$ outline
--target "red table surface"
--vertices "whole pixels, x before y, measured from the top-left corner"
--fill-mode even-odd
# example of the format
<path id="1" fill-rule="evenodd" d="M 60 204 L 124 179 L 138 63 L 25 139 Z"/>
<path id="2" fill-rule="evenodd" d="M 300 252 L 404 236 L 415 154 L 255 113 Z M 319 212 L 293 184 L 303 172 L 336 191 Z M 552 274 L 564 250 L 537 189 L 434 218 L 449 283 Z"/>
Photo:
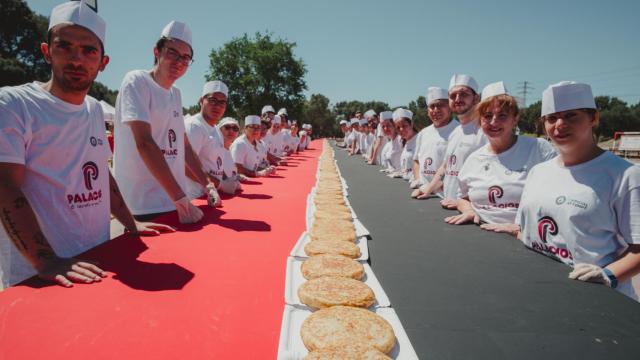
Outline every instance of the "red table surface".
<path id="1" fill-rule="evenodd" d="M 222 209 L 209 209 L 203 200 L 195 200 L 205 212 L 205 221 L 195 225 L 177 225 L 177 215 L 172 213 L 155 220 L 177 226 L 179 232 L 153 237 L 135 238 L 123 235 L 84 254 L 80 257 L 99 261 L 101 267 L 109 272 L 109 277 L 98 284 L 76 285 L 71 289 L 45 284 L 35 278 L 0 293 L 0 359 L 111 359 L 118 358 L 179 359 L 276 359 L 284 299 L 285 273 L 287 256 L 305 227 L 306 197 L 316 180 L 317 159 L 322 148 L 322 141 L 313 141 L 310 150 L 292 156 L 288 166 L 280 166 L 276 176 L 257 179 L 243 186 L 243 194 L 224 201 Z"/>

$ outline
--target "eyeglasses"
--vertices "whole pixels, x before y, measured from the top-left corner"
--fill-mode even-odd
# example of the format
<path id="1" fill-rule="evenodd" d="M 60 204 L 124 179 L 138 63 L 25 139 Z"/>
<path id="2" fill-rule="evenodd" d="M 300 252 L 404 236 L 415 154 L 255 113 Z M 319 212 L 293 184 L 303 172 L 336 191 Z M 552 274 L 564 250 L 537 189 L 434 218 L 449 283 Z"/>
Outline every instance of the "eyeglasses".
<path id="1" fill-rule="evenodd" d="M 247 125 L 246 124 L 245 129 L 248 129 L 254 131 L 258 131 L 262 128 L 261 127 L 260 125 Z"/>
<path id="2" fill-rule="evenodd" d="M 166 49 L 165 53 L 168 58 L 173 61 L 181 63 L 187 66 L 192 64 L 194 61 L 190 55 L 182 55 L 176 50 L 172 48 L 168 47 L 164 48 Z"/>
<path id="3" fill-rule="evenodd" d="M 228 131 L 238 132 L 239 131 L 239 127 L 235 126 L 230 126 L 226 125 L 221 128 L 224 129 Z"/>
<path id="4" fill-rule="evenodd" d="M 467 91 L 461 90 L 463 91 L 457 91 L 449 94 L 449 99 L 454 100 L 458 97 L 463 98 L 473 97 L 473 93 Z"/>
<path id="5" fill-rule="evenodd" d="M 226 99 L 224 100 L 219 100 L 217 99 L 213 96 L 209 96 L 204 98 L 208 100 L 206 101 L 214 105 L 227 105 L 227 103 L 228 103 Z"/>
<path id="6" fill-rule="evenodd" d="M 507 113 L 496 113 L 496 114 L 489 112 L 482 114 L 481 119 L 482 121 L 487 123 L 491 123 L 491 121 L 495 119 L 496 122 L 504 122 L 508 120 L 509 118 L 509 114 Z"/>

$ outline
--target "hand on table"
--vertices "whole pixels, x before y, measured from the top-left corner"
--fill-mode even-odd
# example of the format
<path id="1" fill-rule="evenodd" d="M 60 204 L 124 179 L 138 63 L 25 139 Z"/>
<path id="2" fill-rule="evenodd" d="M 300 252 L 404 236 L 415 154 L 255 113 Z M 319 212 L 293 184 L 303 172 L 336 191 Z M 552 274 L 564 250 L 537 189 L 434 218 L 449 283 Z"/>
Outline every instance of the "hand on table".
<path id="1" fill-rule="evenodd" d="M 38 276 L 45 280 L 54 282 L 65 287 L 72 287 L 74 283 L 88 283 L 100 282 L 102 278 L 108 276 L 104 271 L 92 263 L 86 261 L 82 261 L 74 258 L 61 258 L 56 256 L 48 261 L 38 272 Z"/>
<path id="2" fill-rule="evenodd" d="M 411 194 L 412 197 L 418 199 L 426 199 L 432 196 L 432 191 L 428 183 L 422 185 Z"/>
<path id="3" fill-rule="evenodd" d="M 133 235 L 148 236 L 156 236 L 162 233 L 174 232 L 176 231 L 173 227 L 163 224 L 156 223 L 150 222 L 140 222 L 136 221 L 135 223 L 136 229 L 134 230 L 129 229 L 129 233 Z"/>
<path id="4" fill-rule="evenodd" d="M 480 228 L 487 231 L 492 231 L 498 233 L 507 233 L 513 236 L 517 236 L 518 232 L 520 232 L 520 226 L 516 224 L 481 224 Z"/>
<path id="5" fill-rule="evenodd" d="M 443 199 L 440 203 L 443 208 L 452 210 L 457 209 L 458 204 L 458 200 L 447 199 Z"/>
<path id="6" fill-rule="evenodd" d="M 193 205 L 187 196 L 185 196 L 174 202 L 178 215 L 180 223 L 185 224 L 191 223 L 195 223 L 201 220 L 204 215 L 202 211 L 197 207 Z"/>
<path id="7" fill-rule="evenodd" d="M 412 189 L 418 189 L 421 185 L 421 181 L 420 179 L 416 179 L 412 181 L 411 180 L 409 187 Z"/>
<path id="8" fill-rule="evenodd" d="M 583 263 L 579 263 L 574 266 L 574 269 L 570 272 L 568 277 L 571 279 L 583 281 L 588 282 L 600 283 L 605 285 L 611 288 L 611 281 L 602 268 L 596 265 Z"/>
<path id="9" fill-rule="evenodd" d="M 467 223 L 472 221 L 476 224 L 480 224 L 480 219 L 478 215 L 473 211 L 467 211 L 458 215 L 446 217 L 445 219 L 444 219 L 446 223 L 458 225 Z"/>
<path id="10" fill-rule="evenodd" d="M 211 207 L 219 207 L 222 205 L 222 201 L 220 196 L 217 190 L 216 189 L 214 184 L 210 183 L 209 183 L 206 188 L 207 200 L 208 205 Z"/>

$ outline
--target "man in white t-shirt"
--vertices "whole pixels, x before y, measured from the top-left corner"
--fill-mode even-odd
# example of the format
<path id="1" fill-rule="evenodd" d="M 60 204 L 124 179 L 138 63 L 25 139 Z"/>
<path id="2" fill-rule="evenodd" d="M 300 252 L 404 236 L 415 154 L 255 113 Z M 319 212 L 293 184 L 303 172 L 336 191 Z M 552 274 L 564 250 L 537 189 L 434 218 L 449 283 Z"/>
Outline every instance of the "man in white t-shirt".
<path id="1" fill-rule="evenodd" d="M 360 120 L 356 118 L 352 118 L 350 122 L 351 127 L 351 131 L 349 136 L 347 142 L 349 149 L 349 154 L 352 155 L 358 154 L 360 151 L 360 147 L 359 149 L 360 143 L 359 141 L 360 137 Z"/>
<path id="2" fill-rule="evenodd" d="M 186 135 L 193 150 L 197 155 L 203 167 L 203 170 L 208 174 L 210 179 L 219 190 L 223 176 L 222 161 L 225 151 L 222 135 L 217 125 L 219 121 L 223 116 L 226 109 L 228 94 L 228 87 L 222 81 L 216 80 L 205 83 L 199 102 L 201 109 L 199 113 L 193 116 L 184 118 Z M 201 196 L 206 193 L 206 189 L 197 180 L 190 172 L 187 172 L 186 187 L 186 192 L 189 197 L 193 199 Z"/>
<path id="3" fill-rule="evenodd" d="M 267 145 L 268 153 L 275 157 L 279 160 L 284 156 L 284 135 L 281 128 L 282 124 L 282 119 L 280 115 L 275 115 L 271 121 L 271 127 L 268 131 L 263 140 L 266 145 Z"/>
<path id="4" fill-rule="evenodd" d="M 98 101 L 87 94 L 98 73 L 108 65 L 109 58 L 104 55 L 105 22 L 82 1 L 65 3 L 54 8 L 50 17 L 48 41 L 41 45 L 42 54 L 52 68 L 51 79 L 45 83 L 36 82 L 14 87 L 0 88 L 0 220 L 0 289 L 17 283 L 37 274 L 44 279 L 70 288 L 73 282 L 86 283 L 98 282 L 107 274 L 94 264 L 73 258 L 110 238 L 110 211 L 132 234 L 150 234 L 174 230 L 164 225 L 137 223 L 130 213 L 108 168 L 109 149 L 106 139 L 103 111 Z"/>
<path id="5" fill-rule="evenodd" d="M 245 117 L 245 125 L 244 134 L 238 137 L 231 145 L 230 152 L 240 174 L 250 177 L 260 177 L 267 176 L 272 172 L 268 169 L 259 169 L 264 156 L 261 152 L 259 144 L 259 140 L 261 129 L 261 118 L 256 115 L 250 115 Z"/>
<path id="6" fill-rule="evenodd" d="M 443 195 L 442 206 L 449 209 L 457 209 L 459 194 L 458 174 L 467 157 L 474 151 L 487 143 L 487 139 L 480 127 L 479 121 L 475 115 L 475 107 L 480 100 L 478 93 L 478 84 L 472 76 L 461 74 L 454 74 L 451 79 L 448 92 L 449 98 L 449 105 L 452 111 L 457 115 L 460 125 L 454 129 L 450 136 L 445 155 L 445 160 L 436 173 L 431 182 L 420 187 L 421 195 L 416 198 L 425 198 L 443 188 Z"/>
<path id="7" fill-rule="evenodd" d="M 141 218 L 153 218 L 159 214 L 176 210 L 181 223 L 197 223 L 203 216 L 203 212 L 192 204 L 185 192 L 186 184 L 186 171 L 190 171 L 200 184 L 207 188 L 209 204 L 214 206 L 220 200 L 214 185 L 207 177 L 197 156 L 192 149 L 186 136 L 182 111 L 181 92 L 173 85 L 185 72 L 192 61 L 191 32 L 187 25 L 173 20 L 163 29 L 160 39 L 154 48 L 155 64 L 151 70 L 135 70 L 125 74 L 116 102 L 114 167 L 114 175 L 121 185 L 124 198 L 134 214 Z"/>
<path id="8" fill-rule="evenodd" d="M 453 131 L 460 123 L 456 120 L 451 118 L 451 113 L 449 105 L 448 94 L 447 90 L 437 87 L 429 87 L 427 91 L 427 112 L 432 124 L 420 131 L 417 137 L 414 155 L 414 171 L 416 178 L 411 188 L 430 183 L 443 162 L 447 146 L 450 136 Z M 422 195 L 421 189 L 417 189 L 412 193 L 412 197 L 416 198 Z"/>

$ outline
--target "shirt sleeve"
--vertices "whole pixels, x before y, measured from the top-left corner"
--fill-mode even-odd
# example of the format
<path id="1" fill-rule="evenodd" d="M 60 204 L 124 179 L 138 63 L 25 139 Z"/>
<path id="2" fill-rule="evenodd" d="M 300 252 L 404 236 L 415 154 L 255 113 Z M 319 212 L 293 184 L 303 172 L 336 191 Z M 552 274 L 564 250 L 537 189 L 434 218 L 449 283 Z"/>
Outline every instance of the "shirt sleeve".
<path id="1" fill-rule="evenodd" d="M 233 159 L 235 163 L 244 164 L 244 160 L 246 155 L 246 150 L 243 144 L 237 143 L 233 143 L 231 147 L 230 146 L 230 151 Z"/>
<path id="2" fill-rule="evenodd" d="M 205 145 L 202 129 L 188 119 L 186 119 L 184 123 L 185 123 L 185 132 L 191 146 L 195 153 L 199 155 L 203 149 Z"/>
<path id="3" fill-rule="evenodd" d="M 147 123 L 151 123 L 149 106 L 150 100 L 150 96 L 148 87 L 143 81 L 142 77 L 129 73 L 125 77 L 121 86 L 119 94 L 120 99 L 119 104 L 119 113 L 121 122 L 142 121 Z"/>
<path id="4" fill-rule="evenodd" d="M 631 244 L 640 244 L 640 168 L 635 164 L 628 172 L 627 179 L 623 184 L 622 189 L 622 193 L 614 203 L 614 209 L 617 215 L 618 227 L 621 235 L 626 243 Z"/>
<path id="5" fill-rule="evenodd" d="M 26 126 L 25 121 L 7 106 L 3 98 L 0 98 L 0 162 L 9 163 L 20 164 L 24 165 L 26 157 L 26 148 L 31 136 L 30 129 Z"/>

